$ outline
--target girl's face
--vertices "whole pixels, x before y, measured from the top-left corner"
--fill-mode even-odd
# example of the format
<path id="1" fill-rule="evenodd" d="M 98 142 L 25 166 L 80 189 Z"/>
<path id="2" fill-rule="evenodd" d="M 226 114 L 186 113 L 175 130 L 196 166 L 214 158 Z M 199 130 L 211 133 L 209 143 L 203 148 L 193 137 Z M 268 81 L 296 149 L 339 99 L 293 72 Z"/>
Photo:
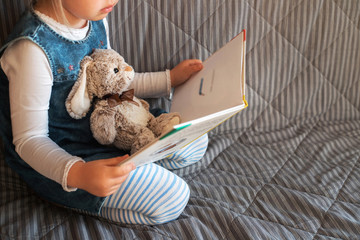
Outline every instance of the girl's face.
<path id="1" fill-rule="evenodd" d="M 88 20 L 96 21 L 104 18 L 112 11 L 113 7 L 117 4 L 118 0 L 62 0 L 62 4 L 64 11 L 66 17 L 69 23 L 72 27 L 79 28 L 84 26 Z"/>

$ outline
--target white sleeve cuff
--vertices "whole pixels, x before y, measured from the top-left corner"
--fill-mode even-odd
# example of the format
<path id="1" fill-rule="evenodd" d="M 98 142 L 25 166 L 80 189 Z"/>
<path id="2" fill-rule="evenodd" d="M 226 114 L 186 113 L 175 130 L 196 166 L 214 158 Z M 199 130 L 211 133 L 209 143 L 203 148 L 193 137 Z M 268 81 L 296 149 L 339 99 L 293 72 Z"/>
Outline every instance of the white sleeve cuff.
<path id="1" fill-rule="evenodd" d="M 68 186 L 67 184 L 67 180 L 69 171 L 71 168 L 75 163 L 80 161 L 85 162 L 83 159 L 76 157 L 68 162 L 65 167 L 62 182 L 62 186 L 64 190 L 68 192 L 72 192 L 77 190 L 77 188 L 73 188 Z"/>

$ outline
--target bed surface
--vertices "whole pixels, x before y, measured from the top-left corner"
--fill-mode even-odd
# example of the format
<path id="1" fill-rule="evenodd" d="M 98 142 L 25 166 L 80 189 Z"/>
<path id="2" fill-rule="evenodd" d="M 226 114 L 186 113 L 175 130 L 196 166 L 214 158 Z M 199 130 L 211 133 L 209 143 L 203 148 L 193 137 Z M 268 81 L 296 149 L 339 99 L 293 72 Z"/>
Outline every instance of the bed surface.
<path id="1" fill-rule="evenodd" d="M 208 150 L 201 162 L 175 172 L 186 180 L 191 190 L 190 200 L 182 215 L 176 221 L 156 226 L 147 226 L 118 224 L 58 207 L 41 200 L 32 193 L 5 164 L 1 153 L 0 170 L 0 239 L 360 239 L 360 49 L 360 2 L 355 0 L 294 0 L 290 1 L 220 0 L 163 1 L 159 0 L 130 0 L 120 2 L 109 17 L 111 46 L 121 53 L 138 72 L 163 70 L 172 67 L 182 60 L 189 58 L 205 59 L 243 29 L 247 30 L 246 82 L 246 98 L 250 106 L 209 133 L 210 140 Z M 168 107 L 170 103 L 167 99 L 149 101 L 154 105 Z M 15 9 L 14 1 L 6 0 L 0 6 Z M 10 20 L 2 21 L 4 31 L 12 26 Z M 0 19 L 11 19 L 1 10 Z M 18 9 L 24 7 L 19 3 Z"/>

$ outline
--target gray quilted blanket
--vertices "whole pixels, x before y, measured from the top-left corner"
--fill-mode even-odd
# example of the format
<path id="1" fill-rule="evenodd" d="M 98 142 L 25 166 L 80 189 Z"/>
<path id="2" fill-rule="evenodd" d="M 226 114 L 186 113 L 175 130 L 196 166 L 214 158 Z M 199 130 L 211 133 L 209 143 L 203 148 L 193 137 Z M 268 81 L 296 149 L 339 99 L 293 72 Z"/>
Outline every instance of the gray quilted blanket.
<path id="1" fill-rule="evenodd" d="M 137 71 L 156 71 L 172 67 L 185 58 L 205 59 L 243 29 L 247 29 L 246 71 L 248 108 L 210 132 L 209 148 L 204 158 L 197 164 L 175 172 L 188 182 L 191 192 L 190 202 L 183 213 L 176 221 L 156 226 L 126 225 L 113 223 L 100 218 L 81 214 L 49 204 L 34 195 L 5 164 L 2 157 L 0 163 L 0 239 L 360 239 L 360 26 L 360 0 L 175 0 L 171 1 L 153 0 L 129 0 L 120 2 L 109 17 L 111 46 L 121 53 Z M 152 104 L 168 107 L 170 103 L 167 99 L 151 100 Z"/>

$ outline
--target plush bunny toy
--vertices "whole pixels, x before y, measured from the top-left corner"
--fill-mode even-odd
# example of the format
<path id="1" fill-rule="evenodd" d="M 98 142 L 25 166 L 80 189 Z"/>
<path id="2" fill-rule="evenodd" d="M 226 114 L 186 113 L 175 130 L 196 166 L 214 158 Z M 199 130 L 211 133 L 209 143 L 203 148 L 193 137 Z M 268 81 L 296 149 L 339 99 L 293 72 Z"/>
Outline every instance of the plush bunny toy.
<path id="1" fill-rule="evenodd" d="M 94 138 L 101 144 L 113 144 L 117 147 L 124 150 L 130 150 L 131 154 L 135 152 L 180 122 L 180 116 L 176 113 L 165 113 L 155 118 L 149 111 L 149 104 L 145 101 L 133 96 L 134 90 L 127 90 L 134 77 L 134 71 L 115 50 L 108 49 L 96 49 L 90 56 L 86 56 L 81 62 L 81 67 L 77 81 L 70 92 L 66 101 L 66 108 L 72 118 L 79 119 L 85 116 L 89 110 L 93 99 L 95 99 L 95 106 L 90 118 L 90 125 Z"/>

